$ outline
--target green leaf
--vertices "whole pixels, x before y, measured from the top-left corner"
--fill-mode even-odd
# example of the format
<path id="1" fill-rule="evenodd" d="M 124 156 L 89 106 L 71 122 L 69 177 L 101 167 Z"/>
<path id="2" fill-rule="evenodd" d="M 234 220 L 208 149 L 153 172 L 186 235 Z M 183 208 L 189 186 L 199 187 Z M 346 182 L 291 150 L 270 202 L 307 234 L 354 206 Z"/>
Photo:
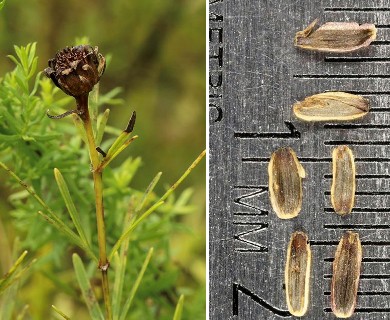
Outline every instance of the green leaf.
<path id="1" fill-rule="evenodd" d="M 15 278 L 13 277 L 17 270 L 19 266 L 20 266 L 28 252 L 26 251 L 24 251 L 19 257 L 13 265 L 9 270 L 0 280 L 0 295 L 5 290 L 11 285 L 15 282 Z"/>
<path id="2" fill-rule="evenodd" d="M 36 262 L 36 259 L 33 260 L 25 267 L 19 271 L 17 271 L 18 267 L 20 266 L 24 259 L 28 251 L 24 251 L 11 268 L 0 281 L 0 294 L 21 278 L 24 273 L 32 266 L 32 264 Z"/>
<path id="3" fill-rule="evenodd" d="M 31 188 L 16 175 L 11 169 L 7 167 L 4 163 L 0 162 L 0 166 L 26 190 L 49 214 L 49 215 L 42 213 L 44 212 L 38 211 L 38 212 L 42 217 L 58 229 L 62 233 L 73 243 L 74 243 L 84 250 L 85 250 L 88 255 L 95 260 L 98 261 L 96 256 L 89 247 L 85 245 L 81 238 L 66 225 L 51 209 L 36 193 L 32 188 Z"/>
<path id="4" fill-rule="evenodd" d="M 153 253 L 154 248 L 150 248 L 150 249 L 144 261 L 140 271 L 135 281 L 131 290 L 128 298 L 126 301 L 121 314 L 120 320 L 125 320 L 127 316 L 127 314 L 129 310 L 135 295 L 141 282 L 145 272 Z"/>
<path id="5" fill-rule="evenodd" d="M 6 135 L 0 134 L 0 142 L 12 142 L 20 140 L 22 138 L 18 135 Z"/>
<path id="6" fill-rule="evenodd" d="M 93 320 L 104 320 L 103 314 L 97 301 L 93 290 L 91 286 L 88 278 L 83 264 L 80 257 L 75 253 L 72 256 L 73 263 L 77 279 L 84 299 L 88 308 L 90 315 Z"/>
<path id="7" fill-rule="evenodd" d="M 3 8 L 6 2 L 6 0 L 2 0 L 1 2 L 0 0 L 0 10 Z"/>
<path id="8" fill-rule="evenodd" d="M 66 182 L 63 177 L 60 171 L 56 168 L 55 167 L 54 172 L 55 178 L 59 188 L 62 196 L 71 218 L 77 231 L 85 245 L 85 246 L 89 247 L 89 244 L 83 228 L 80 216 L 75 206 L 68 189 Z"/>
<path id="9" fill-rule="evenodd" d="M 121 248 L 119 255 L 118 252 L 114 253 L 113 262 L 111 262 L 111 266 L 115 266 L 114 269 L 114 275 L 115 275 L 113 288 L 112 293 L 112 308 L 113 320 L 118 320 L 120 313 L 120 307 L 122 298 L 122 294 L 124 282 L 124 278 L 127 261 L 127 252 L 123 249 L 128 242 L 125 241 Z"/>
<path id="10" fill-rule="evenodd" d="M 123 131 L 122 131 L 120 135 L 118 137 L 114 142 L 108 151 L 107 154 L 106 158 L 109 157 L 110 157 L 119 150 L 119 148 L 123 146 L 123 145 L 128 139 L 131 134 L 132 133 L 130 133 Z"/>
<path id="11" fill-rule="evenodd" d="M 53 310 L 63 318 L 63 319 L 70 320 L 70 317 L 66 315 L 66 314 L 61 311 L 56 307 L 53 304 L 52 306 Z"/>
<path id="12" fill-rule="evenodd" d="M 88 144 L 88 141 L 85 129 L 83 124 L 82 121 L 78 115 L 74 114 L 72 114 L 72 119 L 75 126 L 78 132 L 85 144 Z"/>
<path id="13" fill-rule="evenodd" d="M 21 311 L 19 313 L 16 319 L 17 320 L 24 320 L 26 315 L 27 310 L 29 309 L 29 305 L 25 305 Z"/>
<path id="14" fill-rule="evenodd" d="M 117 251 L 114 256 L 115 274 L 114 284 L 113 291 L 112 302 L 113 320 L 119 320 L 120 314 L 120 310 L 122 299 L 123 289 L 125 276 L 125 272 L 127 263 L 127 256 L 129 245 L 129 237 L 121 244 L 119 256 Z M 127 214 L 124 222 L 129 222 L 134 214 L 135 206 L 135 202 L 136 196 L 132 195 L 129 201 L 129 206 Z M 126 228 L 129 223 L 124 223 L 123 232 Z"/>
<path id="15" fill-rule="evenodd" d="M 110 109 L 106 109 L 102 116 L 101 117 L 98 126 L 96 136 L 96 144 L 98 147 L 101 143 L 103 137 L 107 122 L 109 117 Z"/>
<path id="16" fill-rule="evenodd" d="M 122 90 L 121 88 L 117 87 L 108 92 L 103 95 L 100 96 L 98 100 L 98 106 L 107 105 L 116 105 L 124 102 L 123 101 L 123 100 L 119 98 L 114 99 L 114 97 L 118 95 Z"/>
<path id="17" fill-rule="evenodd" d="M 199 163 L 205 155 L 206 154 L 206 150 L 204 150 L 195 160 L 190 166 L 178 180 L 173 184 L 159 200 L 159 201 L 163 201 L 178 187 L 191 172 Z"/>
<path id="18" fill-rule="evenodd" d="M 143 209 L 147 199 L 151 193 L 154 189 L 161 177 L 162 173 L 163 172 L 158 172 L 149 185 L 146 190 L 139 204 L 136 209 L 136 214 Z"/>
<path id="19" fill-rule="evenodd" d="M 181 183 L 199 163 L 205 155 L 206 151 L 204 150 L 195 160 L 183 174 L 166 192 L 157 202 L 144 213 L 135 221 L 131 224 L 128 227 L 122 234 L 118 240 L 113 247 L 109 256 L 109 261 L 113 257 L 114 253 L 118 250 L 121 244 L 141 222 L 153 212 L 160 206 L 162 205 L 167 198 Z"/>
<path id="20" fill-rule="evenodd" d="M 109 260 L 111 260 L 114 254 L 119 248 L 121 246 L 122 242 L 126 240 L 133 230 L 146 218 L 165 202 L 161 201 L 156 203 L 152 206 L 144 213 L 134 222 L 129 225 L 118 240 L 113 247 L 109 256 Z"/>
<path id="21" fill-rule="evenodd" d="M 184 295 L 181 295 L 178 302 L 176 306 L 175 312 L 173 318 L 173 320 L 181 320 L 183 307 L 184 303 Z"/>
<path id="22" fill-rule="evenodd" d="M 136 139 L 139 137 L 136 135 L 126 141 L 120 146 L 116 149 L 114 149 L 114 151 L 110 148 L 106 156 L 101 163 L 99 167 L 99 171 L 103 169 L 110 163 L 126 148 Z"/>

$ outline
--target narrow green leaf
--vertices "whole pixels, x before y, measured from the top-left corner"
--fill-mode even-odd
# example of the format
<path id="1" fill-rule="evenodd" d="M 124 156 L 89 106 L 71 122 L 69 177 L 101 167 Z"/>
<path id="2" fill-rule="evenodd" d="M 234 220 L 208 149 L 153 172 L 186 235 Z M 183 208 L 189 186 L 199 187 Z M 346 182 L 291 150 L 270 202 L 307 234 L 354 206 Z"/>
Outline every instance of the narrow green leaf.
<path id="1" fill-rule="evenodd" d="M 0 162 L 0 167 L 2 168 L 24 188 L 49 214 L 49 215 L 42 213 L 44 212 L 38 211 L 38 212 L 43 218 L 49 222 L 54 226 L 67 237 L 73 243 L 74 243 L 84 250 L 85 250 L 88 255 L 96 261 L 98 261 L 96 256 L 89 247 L 85 246 L 81 238 L 66 225 L 52 210 L 36 193 L 32 188 L 31 188 L 24 182 L 9 168 L 2 162 Z"/>
<path id="2" fill-rule="evenodd" d="M 159 201 L 163 201 L 179 186 L 190 173 L 199 163 L 205 155 L 206 154 L 206 150 L 204 150 L 195 160 L 190 166 L 178 180 L 173 184 L 159 200 Z"/>
<path id="3" fill-rule="evenodd" d="M 78 246 L 85 251 L 88 256 L 96 261 L 98 261 L 98 259 L 91 249 L 90 247 L 86 247 L 84 243 L 78 235 L 76 234 L 68 227 L 64 224 L 63 223 L 59 223 L 46 214 L 45 215 L 42 211 L 38 211 L 38 214 L 43 217 L 46 221 L 54 226 L 58 230 L 67 237 L 70 241 Z"/>
<path id="4" fill-rule="evenodd" d="M 14 65 L 18 65 L 19 63 L 19 62 L 16 57 L 15 57 L 12 55 L 7 55 L 8 58 L 16 64 Z"/>
<path id="5" fill-rule="evenodd" d="M 6 0 L 2 0 L 1 2 L 0 0 L 0 10 L 3 8 L 6 2 Z"/>
<path id="6" fill-rule="evenodd" d="M 113 247 L 109 256 L 109 260 L 111 260 L 114 254 L 119 248 L 123 241 L 125 241 L 127 238 L 136 227 L 146 218 L 165 202 L 161 201 L 156 203 L 152 206 L 140 216 L 137 220 L 130 224 L 122 234 L 118 240 Z"/>
<path id="7" fill-rule="evenodd" d="M 26 251 L 24 251 L 19 257 L 9 270 L 0 280 L 0 294 L 13 283 L 13 277 L 17 270 L 19 266 L 20 266 L 28 252 Z"/>
<path id="8" fill-rule="evenodd" d="M 33 135 L 32 138 L 33 139 L 37 141 L 48 141 L 57 139 L 63 136 L 62 134 L 52 133 L 54 134 L 40 135 Z"/>
<path id="9" fill-rule="evenodd" d="M 103 137 L 107 122 L 109 117 L 110 109 L 106 109 L 104 113 L 102 115 L 99 122 L 97 131 L 96 136 L 96 144 L 98 147 L 101 143 Z"/>
<path id="10" fill-rule="evenodd" d="M 0 134 L 0 142 L 12 142 L 17 141 L 21 139 L 20 135 L 8 135 Z"/>
<path id="11" fill-rule="evenodd" d="M 88 143 L 86 132 L 84 127 L 82 121 L 78 115 L 74 114 L 72 114 L 72 119 L 76 128 L 78 132 L 85 144 L 89 144 Z"/>
<path id="12" fill-rule="evenodd" d="M 128 139 L 131 134 L 124 131 L 121 132 L 121 133 L 109 149 L 107 153 L 107 157 L 109 157 L 111 156 L 118 151 L 119 148 L 123 146 L 123 145 Z"/>
<path id="13" fill-rule="evenodd" d="M 59 188 L 62 196 L 71 218 L 77 231 L 85 245 L 85 246 L 89 246 L 89 244 L 83 228 L 80 216 L 75 206 L 68 189 L 66 182 L 63 177 L 60 171 L 56 168 L 55 167 L 54 172 L 55 178 Z"/>
<path id="14" fill-rule="evenodd" d="M 11 114 L 8 110 L 2 110 L 2 117 L 3 115 L 6 121 L 9 126 L 9 129 L 16 133 L 17 133 L 21 132 L 24 125 L 22 121 L 17 117 L 16 116 Z"/>
<path id="15" fill-rule="evenodd" d="M 29 308 L 29 305 L 25 305 L 21 311 L 19 313 L 16 319 L 17 320 L 24 320 L 25 318 L 26 313 Z"/>
<path id="16" fill-rule="evenodd" d="M 13 315 L 17 299 L 18 293 L 18 287 L 16 286 L 12 286 L 3 294 L 0 300 L 0 319 L 3 320 L 15 320 L 13 319 Z"/>
<path id="17" fill-rule="evenodd" d="M 97 128 L 97 123 L 98 107 L 99 87 L 100 87 L 98 82 L 92 90 L 89 95 L 89 111 L 91 120 L 91 124 L 93 129 L 94 136 L 96 136 Z"/>
<path id="18" fill-rule="evenodd" d="M 123 102 L 123 99 L 118 98 L 114 99 L 114 97 L 118 95 L 122 90 L 121 88 L 117 87 L 108 92 L 103 95 L 100 95 L 99 98 L 98 102 L 98 106 L 105 105 L 113 105 L 118 104 Z"/>
<path id="19" fill-rule="evenodd" d="M 114 152 L 112 152 L 110 153 L 111 148 L 109 151 L 106 156 L 101 163 L 99 167 L 99 169 L 103 169 L 110 163 L 131 143 L 136 139 L 139 137 L 136 135 L 134 136 L 124 143 Z"/>
<path id="20" fill-rule="evenodd" d="M 28 53 L 28 62 L 31 67 L 33 66 L 35 60 L 37 60 L 36 53 L 36 48 L 37 42 L 32 42 L 31 45 L 30 49 Z M 35 70 L 34 71 L 35 73 Z"/>
<path id="21" fill-rule="evenodd" d="M 113 320 L 119 320 L 121 310 L 123 290 L 125 276 L 125 272 L 127 263 L 127 256 L 129 245 L 129 237 L 124 241 L 123 241 L 120 247 L 120 253 L 116 252 L 114 256 L 115 266 L 115 278 L 114 283 L 112 300 Z M 125 231 L 131 220 L 134 215 L 135 211 L 136 196 L 132 195 L 129 201 L 128 211 L 124 220 L 123 231 Z"/>
<path id="22" fill-rule="evenodd" d="M 139 273 L 135 281 L 131 290 L 128 298 L 126 301 L 121 314 L 120 320 L 125 320 L 127 316 L 127 314 L 129 310 L 135 295 L 141 282 L 147 267 L 149 263 L 153 253 L 154 248 L 150 248 L 150 249 L 146 257 Z"/>
<path id="23" fill-rule="evenodd" d="M 145 192 L 139 204 L 136 209 L 136 212 L 139 212 L 144 206 L 148 197 L 152 193 L 154 189 L 161 177 L 162 173 L 163 172 L 158 172 L 149 185 L 145 191 Z"/>
<path id="24" fill-rule="evenodd" d="M 80 257 L 75 253 L 72 256 L 73 263 L 77 279 L 84 299 L 88 308 L 90 315 L 93 320 L 104 320 L 104 317 L 91 286 L 88 278 L 83 264 Z"/>
<path id="25" fill-rule="evenodd" d="M 183 307 L 184 303 L 184 295 L 181 295 L 178 302 L 176 306 L 175 312 L 173 318 L 173 320 L 181 320 Z"/>
<path id="26" fill-rule="evenodd" d="M 25 274 L 27 270 L 29 270 L 32 265 L 36 262 L 36 259 L 33 259 L 27 266 L 16 272 L 14 271 L 11 277 L 7 277 L 7 279 L 3 282 L 0 285 L 0 294 L 16 282 Z"/>
<path id="27" fill-rule="evenodd" d="M 121 244 L 140 223 L 160 206 L 164 203 L 164 201 L 181 183 L 190 173 L 198 164 L 205 155 L 206 151 L 204 150 L 195 160 L 183 174 L 166 192 L 157 202 L 144 213 L 135 221 L 127 227 L 126 231 L 122 233 L 120 237 L 113 247 L 109 256 L 109 260 L 111 260 L 114 254 L 119 248 Z"/>
<path id="28" fill-rule="evenodd" d="M 70 320 L 70 317 L 66 315 L 66 314 L 61 311 L 56 307 L 53 304 L 52 306 L 53 310 L 64 319 L 69 320 Z"/>
<path id="29" fill-rule="evenodd" d="M 112 293 L 112 310 L 113 320 L 118 320 L 119 318 L 122 293 L 123 289 L 125 268 L 128 261 L 122 259 L 122 248 L 125 246 L 121 246 L 120 255 L 117 251 L 114 255 L 110 265 L 114 267 L 114 275 L 115 275 L 113 288 Z M 127 254 L 125 252 L 126 256 L 127 258 Z"/>

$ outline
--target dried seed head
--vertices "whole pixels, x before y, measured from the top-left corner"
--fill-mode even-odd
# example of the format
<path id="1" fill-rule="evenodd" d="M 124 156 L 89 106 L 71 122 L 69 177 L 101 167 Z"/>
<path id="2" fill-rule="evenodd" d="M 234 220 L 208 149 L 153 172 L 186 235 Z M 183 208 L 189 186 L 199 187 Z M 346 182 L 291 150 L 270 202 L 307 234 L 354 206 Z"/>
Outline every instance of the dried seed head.
<path id="1" fill-rule="evenodd" d="M 376 29 L 374 24 L 366 24 L 360 25 L 355 22 L 327 22 L 316 30 L 313 30 L 318 20 L 314 20 L 307 28 L 302 31 L 297 32 L 295 39 L 295 46 L 303 49 L 327 52 L 338 52 L 338 53 L 354 51 L 368 46 L 372 41 L 376 39 Z"/>
<path id="2" fill-rule="evenodd" d="M 295 116 L 300 119 L 306 121 L 311 121 L 315 122 L 322 121 L 347 121 L 360 118 L 367 114 L 369 110 L 369 101 L 361 96 L 342 92 L 327 92 L 310 96 L 301 101 L 294 104 L 293 109 Z"/>
<path id="3" fill-rule="evenodd" d="M 331 191 L 331 202 L 335 212 L 341 215 L 345 215 L 351 213 L 354 205 L 356 184 L 355 179 L 355 166 L 353 152 L 346 146 L 339 146 L 333 150 L 332 158 L 333 168 L 332 172 L 333 176 Z"/>
<path id="4" fill-rule="evenodd" d="M 299 317 L 303 316 L 307 312 L 309 298 L 310 284 L 311 254 L 310 246 L 308 242 L 308 238 L 306 234 L 298 231 L 293 233 L 291 237 L 287 251 L 287 256 L 285 270 L 286 299 L 289 311 L 293 315 Z"/>
<path id="5" fill-rule="evenodd" d="M 301 209 L 302 203 L 302 180 L 305 176 L 305 172 L 298 159 L 294 151 L 288 147 L 283 147 L 273 153 L 268 167 L 269 181 L 269 191 L 271 204 L 278 217 L 282 219 L 288 219 L 297 216 Z"/>
<path id="6" fill-rule="evenodd" d="M 93 48 L 87 44 L 74 47 L 68 47 L 57 53 L 54 59 L 48 60 L 49 67 L 44 70 L 44 72 L 55 84 L 58 87 L 67 94 L 74 97 L 78 97 L 87 95 L 99 81 L 105 69 L 105 58 L 99 53 L 97 47 Z"/>
<path id="7" fill-rule="evenodd" d="M 335 259 L 333 263 L 333 273 L 331 289 L 331 307 L 334 314 L 339 318 L 349 318 L 353 314 L 356 304 L 357 294 L 359 282 L 362 257 L 362 250 L 359 235 L 356 233 L 348 231 L 342 237 L 336 250 Z"/>

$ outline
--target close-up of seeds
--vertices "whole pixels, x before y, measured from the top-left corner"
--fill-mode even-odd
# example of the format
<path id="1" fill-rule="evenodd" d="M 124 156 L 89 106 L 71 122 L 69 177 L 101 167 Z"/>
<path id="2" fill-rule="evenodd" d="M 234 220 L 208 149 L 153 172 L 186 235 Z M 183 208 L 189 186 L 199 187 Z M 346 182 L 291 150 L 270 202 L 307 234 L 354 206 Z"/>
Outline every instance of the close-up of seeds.
<path id="1" fill-rule="evenodd" d="M 364 24 L 360 25 L 355 22 L 327 22 L 314 31 L 317 21 L 316 19 L 305 29 L 296 33 L 295 40 L 295 46 L 303 49 L 316 51 L 341 53 L 354 51 L 368 46 L 372 41 L 376 39 L 376 33 L 377 31 L 375 25 L 371 24 Z"/>
<path id="2" fill-rule="evenodd" d="M 288 147 L 283 147 L 273 153 L 268 167 L 269 181 L 269 193 L 272 206 L 278 217 L 282 219 L 289 219 L 297 216 L 301 209 L 302 203 L 302 180 L 305 176 L 305 171 L 299 161 L 294 151 Z"/>
<path id="3" fill-rule="evenodd" d="M 358 233 L 347 231 L 342 237 L 337 247 L 333 264 L 333 274 L 331 288 L 331 308 L 336 317 L 341 318 L 349 318 L 354 312 L 356 304 L 362 257 L 362 249 Z"/>
<path id="4" fill-rule="evenodd" d="M 333 177 L 331 189 L 331 203 L 336 213 L 343 215 L 351 213 L 354 205 L 356 184 L 355 179 L 355 166 L 353 152 L 346 146 L 339 146 L 333 150 L 332 157 L 332 164 L 333 168 L 332 171 Z"/>
<path id="5" fill-rule="evenodd" d="M 325 121 L 347 121 L 360 118 L 366 115 L 369 110 L 369 101 L 361 96 L 343 92 L 326 92 L 324 93 L 316 94 L 308 97 L 301 101 L 294 104 L 293 111 L 296 117 L 302 120 L 314 122 Z"/>
<path id="6" fill-rule="evenodd" d="M 299 317 L 303 316 L 306 312 L 308 308 L 310 286 L 309 284 L 310 280 L 311 260 L 311 251 L 307 236 L 305 233 L 297 231 L 292 234 L 287 251 L 287 256 L 285 270 L 285 276 L 286 298 L 289 312 L 293 315 Z"/>

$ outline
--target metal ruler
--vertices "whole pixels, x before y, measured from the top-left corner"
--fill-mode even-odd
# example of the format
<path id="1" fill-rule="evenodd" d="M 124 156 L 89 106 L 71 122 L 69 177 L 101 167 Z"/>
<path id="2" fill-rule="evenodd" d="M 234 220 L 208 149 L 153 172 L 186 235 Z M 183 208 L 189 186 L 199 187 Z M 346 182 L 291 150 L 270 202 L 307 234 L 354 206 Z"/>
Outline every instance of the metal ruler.
<path id="1" fill-rule="evenodd" d="M 353 230 L 359 233 L 363 248 L 363 260 L 356 311 L 352 319 L 390 319 L 390 1 L 348 0 L 291 0 L 209 0 L 209 24 L 210 78 L 209 91 L 210 123 L 210 198 L 209 236 L 210 262 L 210 319 L 272 319 L 293 318 L 287 310 L 284 287 L 284 267 L 286 250 L 290 235 L 297 230 L 304 230 L 309 236 L 313 257 L 311 281 L 310 307 L 304 319 L 335 319 L 330 308 L 330 286 L 335 248 L 345 230 Z M 293 47 L 294 34 L 316 18 L 322 23 L 332 21 L 355 21 L 361 23 L 374 23 L 378 29 L 377 40 L 367 49 L 351 54 L 335 55 L 304 52 Z M 270 156 L 281 145 L 294 148 L 308 176 L 304 181 L 304 197 L 302 210 L 298 217 L 290 220 L 279 220 L 269 203 L 267 167 Z M 312 94 L 334 90 L 355 93 L 367 97 L 372 105 L 369 115 L 361 120 L 348 123 L 309 124 L 298 121 L 292 114 L 292 104 Z M 330 205 L 331 163 L 331 149 L 340 144 L 347 144 L 355 152 L 357 187 L 355 207 L 351 215 L 344 217 L 336 215 Z"/>

